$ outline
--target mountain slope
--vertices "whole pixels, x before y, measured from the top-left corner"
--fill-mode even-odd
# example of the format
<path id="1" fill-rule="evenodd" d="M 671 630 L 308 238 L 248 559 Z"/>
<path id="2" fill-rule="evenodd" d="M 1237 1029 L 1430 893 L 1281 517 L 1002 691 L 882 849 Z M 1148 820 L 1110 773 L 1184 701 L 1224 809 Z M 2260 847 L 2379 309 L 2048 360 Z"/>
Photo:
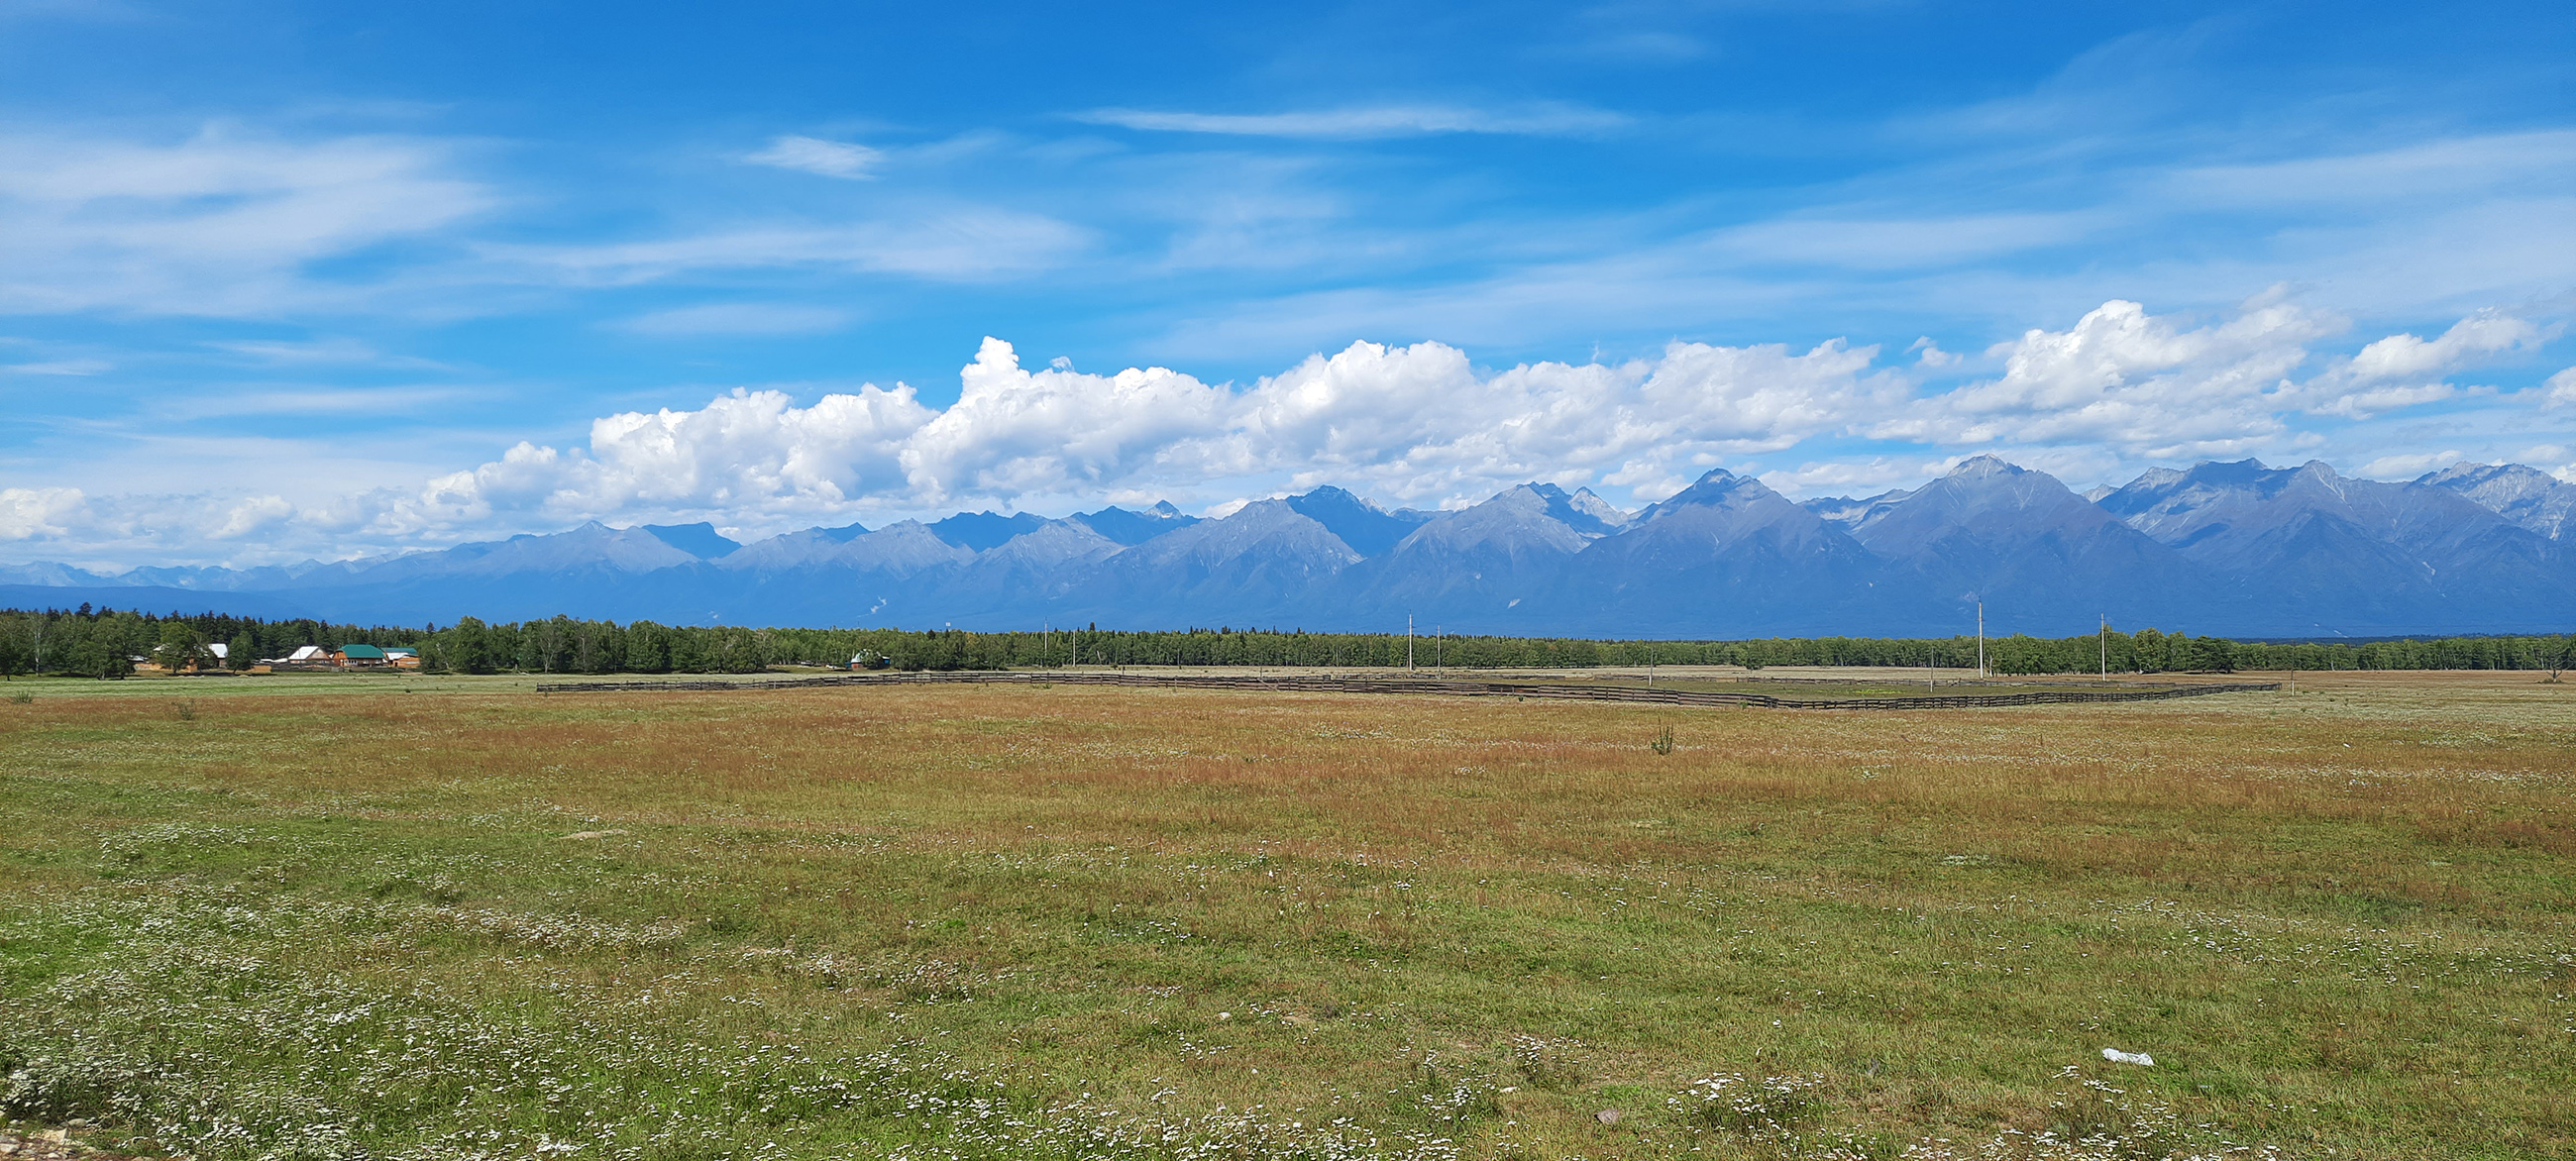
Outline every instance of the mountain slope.
<path id="1" fill-rule="evenodd" d="M 2576 538 L 2576 487 L 2534 468 L 2516 464 L 2488 465 L 2463 463 L 2420 477 L 2415 484 L 2448 490 L 2499 515 L 2510 523 L 2556 542 Z"/>
<path id="2" fill-rule="evenodd" d="M 2019 468 L 1992 456 L 1977 456 L 1920 490 L 1872 503 L 1854 523 L 1853 536 L 1872 553 L 1918 574 L 1934 595 L 1983 598 L 1990 631 L 2061 635 L 2078 631 L 2101 615 L 2125 625 L 2169 623 L 2211 610 L 2220 588 L 2182 555 L 2131 527 L 2046 474 Z"/>
<path id="3" fill-rule="evenodd" d="M 2567 601 L 2576 597 L 2576 568 L 2560 546 L 2443 487 L 2347 479 L 2319 461 L 2294 469 L 2273 469 L 2250 461 L 2203 464 L 2184 472 L 2153 472 L 2103 498 L 2102 507 L 2212 573 L 2227 592 L 2229 630 L 2238 632 L 2379 634 L 2423 631 L 2430 624 L 2452 632 L 2543 631 L 2565 622 Z"/>
<path id="4" fill-rule="evenodd" d="M 1197 523 L 1199 518 L 1184 515 L 1166 500 L 1139 512 L 1113 506 L 1089 513 L 1079 513 L 1067 519 L 1081 523 L 1116 544 L 1132 546 L 1168 532 Z"/>
<path id="5" fill-rule="evenodd" d="M 1163 503 L 1140 511 L 1112 507 L 1055 520 L 983 511 L 935 522 L 805 529 L 742 544 L 703 524 L 574 529 L 385 557 L 252 568 L 140 568 L 112 577 L 47 563 L 0 566 L 14 604 L 240 610 L 390 624 L 576 616 L 691 623 L 1002 628 L 1075 623 L 1167 628 L 1226 625 L 1395 630 L 1406 621 L 1455 631 L 1578 636 L 1943 635 L 1971 628 L 1970 596 L 1983 596 L 1994 632 L 2083 633 L 2101 612 L 2120 625 L 2254 636 L 2565 631 L 2576 618 L 2576 536 L 2567 535 L 2574 489 L 2528 467 L 2459 465 L 2404 484 L 2343 478 L 2321 463 L 2279 470 L 2248 460 L 2150 472 L 2093 500 L 2040 473 L 1981 456 L 1919 489 L 1795 504 L 1756 480 L 1718 471 L 1632 517 L 1586 493 L 1533 482 L 1451 512 L 1388 511 L 1336 487 L 1247 505 L 1223 519 L 1196 520 Z"/>
<path id="6" fill-rule="evenodd" d="M 1341 580 L 1348 607 L 1411 613 L 1419 623 L 1462 632 L 1516 632 L 1518 627 L 1541 622 L 1539 605 L 1522 612 L 1520 604 L 1547 594 L 1567 561 L 1595 540 L 1625 524 L 1627 516 L 1585 491 L 1570 495 L 1554 484 L 1533 483 L 1512 488 L 1469 508 L 1437 515 L 1420 525 L 1386 551 L 1353 567 Z"/>
<path id="7" fill-rule="evenodd" d="M 1933 621 L 1935 604 L 1846 532 L 1753 479 L 1717 469 L 1674 496 L 1644 511 L 1626 527 L 1589 545 L 1568 562 L 1551 596 L 1563 624 L 1565 610 L 1586 610 L 1582 620 L 1596 632 L 1638 636 L 1749 636 L 1796 633 L 1877 633 Z"/>
<path id="8" fill-rule="evenodd" d="M 1252 502 L 1224 519 L 1199 521 L 1104 558 L 1088 578 L 1066 587 L 1067 620 L 1081 619 L 1141 628 L 1184 628 L 1196 625 L 1267 625 L 1305 612 L 1323 584 L 1362 557 L 1322 523 L 1303 514 L 1282 499 Z"/>
<path id="9" fill-rule="evenodd" d="M 1287 497 L 1282 501 L 1289 509 L 1320 524 L 1351 549 L 1366 558 L 1384 553 L 1432 515 L 1407 509 L 1391 513 L 1343 489 L 1326 485 L 1302 495 Z"/>
<path id="10" fill-rule="evenodd" d="M 952 546 L 978 552 L 998 547 L 1014 538 L 1036 529 L 1048 521 L 1027 512 L 1006 516 L 990 511 L 954 515 L 927 525 L 933 535 Z"/>

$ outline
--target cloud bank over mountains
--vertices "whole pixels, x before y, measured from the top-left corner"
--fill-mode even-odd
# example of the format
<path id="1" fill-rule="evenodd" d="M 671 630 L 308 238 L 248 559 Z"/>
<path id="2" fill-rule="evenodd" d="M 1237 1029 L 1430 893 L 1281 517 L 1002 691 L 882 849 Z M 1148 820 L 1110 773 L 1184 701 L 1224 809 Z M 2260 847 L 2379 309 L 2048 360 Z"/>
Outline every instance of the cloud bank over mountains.
<path id="1" fill-rule="evenodd" d="M 1625 504 L 1659 502 L 1714 466 L 1754 471 L 1791 494 L 1920 483 L 1971 452 L 1996 451 L 2093 483 L 2173 462 L 2252 455 L 2333 453 L 2320 421 L 2364 432 L 2373 420 L 2485 393 L 2491 407 L 2536 412 L 2565 406 L 2570 372 L 2502 396 L 2463 375 L 2538 350 L 2551 328 L 2501 312 L 2474 315 L 2429 338 L 2402 332 L 2352 346 L 2347 321 L 2273 291 L 2214 318 L 2154 314 L 2137 302 L 2110 300 L 2060 330 L 2038 328 L 1964 359 L 1923 342 L 1902 353 L 1836 339 L 1806 347 L 1671 342 L 1652 359 L 1482 368 L 1453 345 L 1356 343 L 1238 387 L 1158 366 L 1088 374 L 1063 363 L 1031 368 L 1008 341 L 985 338 L 950 405 L 933 406 L 910 384 L 824 392 L 803 403 L 785 389 L 737 388 L 698 408 L 619 412 L 594 419 L 582 444 L 519 442 L 492 460 L 400 487 L 301 502 L 282 494 L 97 495 L 62 486 L 0 488 L 0 552 L 103 563 L 271 563 L 310 556 L 331 559 L 595 521 L 707 521 L 742 536 L 813 524 L 984 507 L 1061 513 L 1081 506 L 1174 499 L 1202 511 L 1331 483 L 1425 509 L 1462 507 L 1522 481 L 1595 488 Z M 2543 445 L 2522 457 L 2576 479 L 2576 451 Z M 2421 468 L 2407 456 L 2381 457 L 2383 469 Z"/>

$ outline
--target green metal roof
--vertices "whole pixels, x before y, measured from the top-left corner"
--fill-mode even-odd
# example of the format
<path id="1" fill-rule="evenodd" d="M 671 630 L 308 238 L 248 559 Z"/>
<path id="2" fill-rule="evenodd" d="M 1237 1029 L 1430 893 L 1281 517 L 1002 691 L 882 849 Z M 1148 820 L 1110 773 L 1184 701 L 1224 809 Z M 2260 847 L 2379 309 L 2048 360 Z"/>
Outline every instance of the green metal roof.
<path id="1" fill-rule="evenodd" d="M 349 659 L 371 659 L 380 660 L 385 658 L 385 652 L 378 647 L 364 644 L 349 644 L 341 647 L 340 652 Z"/>

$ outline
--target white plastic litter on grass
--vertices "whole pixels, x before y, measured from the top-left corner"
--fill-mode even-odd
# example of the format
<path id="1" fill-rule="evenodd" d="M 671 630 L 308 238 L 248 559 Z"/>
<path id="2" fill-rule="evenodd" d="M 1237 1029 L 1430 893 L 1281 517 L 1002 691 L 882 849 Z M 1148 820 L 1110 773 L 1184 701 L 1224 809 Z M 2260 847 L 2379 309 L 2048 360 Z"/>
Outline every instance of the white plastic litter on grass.
<path id="1" fill-rule="evenodd" d="M 2155 1066 L 2151 1056 L 2145 1053 L 2132 1053 L 2106 1047 L 2102 1051 L 2102 1056 L 2106 1061 L 2151 1067 Z"/>

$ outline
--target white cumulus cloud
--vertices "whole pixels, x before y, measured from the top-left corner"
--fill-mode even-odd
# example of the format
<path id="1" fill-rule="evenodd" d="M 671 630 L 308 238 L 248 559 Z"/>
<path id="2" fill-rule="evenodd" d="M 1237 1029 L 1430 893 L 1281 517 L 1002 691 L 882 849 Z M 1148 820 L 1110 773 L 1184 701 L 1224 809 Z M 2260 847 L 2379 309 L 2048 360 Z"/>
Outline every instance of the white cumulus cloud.
<path id="1" fill-rule="evenodd" d="M 1921 398 L 1902 413 L 1869 428 L 1878 437 L 1968 446 L 2086 444 L 2111 448 L 2130 460 L 2168 460 L 2249 454 L 2285 438 L 2298 414 L 2360 419 L 2489 390 L 2450 383 L 2446 375 L 2482 361 L 2535 348 L 2550 332 L 2524 319 L 2490 312 L 2464 319 L 2433 340 L 2401 333 L 2373 341 L 2349 358 L 2318 360 L 2311 347 L 2349 328 L 2339 316 L 2302 307 L 2274 290 L 2249 301 L 2224 318 L 2194 326 L 2123 299 L 2105 303 L 2062 331 L 2034 329 L 1987 352 L 2004 363 L 2003 375 Z"/>
<path id="2" fill-rule="evenodd" d="M 2140 303 L 2115 299 L 2088 313 L 2066 331 L 2033 330 L 1988 352 L 2004 361 L 2004 375 L 1923 399 L 1905 414 L 1873 426 L 1872 433 L 1885 438 L 1960 445 L 2082 443 L 2106 444 L 2137 458 L 2159 459 L 2234 453 L 2286 429 L 2278 413 L 2300 401 L 2287 377 L 2309 359 L 2307 344 L 2343 330 L 2343 320 L 2285 302 L 2257 300 L 2222 321 L 2194 328 L 2148 313 Z"/>
<path id="3" fill-rule="evenodd" d="M 432 480 L 415 496 L 388 501 L 375 524 L 397 532 L 471 525 L 507 513 L 557 519 L 609 516 L 628 511 L 724 511 L 743 524 L 834 512 L 907 485 L 898 458 L 906 440 L 934 415 L 905 385 L 889 391 L 866 385 L 856 392 L 825 395 L 811 407 L 798 407 L 785 392 L 737 390 L 695 411 L 624 412 L 593 421 L 588 446 L 567 451 L 521 442 L 495 461 Z"/>
<path id="4" fill-rule="evenodd" d="M 926 503 L 963 495 L 1007 499 L 1028 493 L 1094 492 L 1168 464 L 1172 477 L 1204 472 L 1212 465 L 1203 444 L 1227 429 L 1233 402 L 1227 392 L 1164 368 L 1127 369 L 1105 377 L 1056 368 L 1033 373 L 1022 369 L 1012 345 L 989 336 L 963 374 L 959 402 L 921 426 L 900 455 L 909 484 Z"/>
<path id="5" fill-rule="evenodd" d="M 2502 315 L 2475 315 L 2432 339 L 2388 335 L 2344 358 L 2310 348 L 2348 328 L 2343 320 L 2269 294 L 2212 319 L 2187 320 L 2114 299 L 2059 330 L 2036 328 L 1985 353 L 2001 373 L 1946 390 L 1926 390 L 1925 342 L 1881 365 L 1881 349 L 1834 340 L 1807 347 L 1672 342 L 1648 358 L 1484 368 L 1451 344 L 1357 342 L 1240 386 L 1153 365 L 1094 375 L 1059 359 L 1033 368 L 1008 341 L 985 338 L 947 406 L 927 404 L 912 385 L 862 385 L 803 400 L 785 390 L 737 388 L 700 406 L 602 415 L 578 444 L 518 443 L 490 461 L 413 485 L 298 502 L 277 496 L 92 497 L 65 487 L 0 491 L 0 540 L 83 546 L 82 557 L 187 541 L 201 560 L 343 556 L 562 527 L 581 521 L 709 520 L 754 536 L 805 526 L 993 507 L 1042 510 L 1165 498 L 1196 508 L 1330 483 L 1414 507 L 1458 506 L 1528 480 L 1601 487 L 1631 503 L 1663 498 L 1715 464 L 1759 472 L 1793 494 L 1919 483 L 1969 452 L 1991 451 L 2078 482 L 2117 481 L 2147 465 L 2216 456 L 2313 454 L 2325 437 L 2291 425 L 2302 414 L 2368 415 L 2490 389 L 2454 387 L 2444 373 L 2534 347 L 2546 329 Z M 2404 474 L 2460 456 L 2380 447 L 2364 475 Z M 2576 404 L 2576 367 L 2532 391 Z"/>
<path id="6" fill-rule="evenodd" d="M 1875 349 L 1830 342 L 1808 350 L 1673 343 L 1656 359 L 1617 364 L 1538 363 L 1480 372 L 1460 349 L 1433 342 L 1398 348 L 1363 341 L 1237 390 L 1157 366 L 1094 375 L 1059 366 L 1028 370 L 1011 344 L 989 337 L 962 374 L 958 401 L 933 410 L 908 385 L 826 395 L 804 407 L 779 390 L 737 391 L 698 410 L 623 413 L 594 422 L 587 447 L 564 449 L 521 443 L 495 461 L 431 481 L 418 495 L 386 502 L 385 528 L 452 528 L 513 513 L 566 520 L 640 513 L 722 513 L 737 524 L 756 525 L 847 514 L 1166 492 L 1187 497 L 1216 481 L 1268 478 L 1303 486 L 1331 480 L 1394 499 L 1430 504 L 1481 496 L 1529 478 L 1587 481 L 1608 470 L 1663 482 L 1725 453 L 1784 447 L 1902 399 L 1906 385 L 1891 372 L 1871 370 Z"/>
<path id="7" fill-rule="evenodd" d="M 0 540 L 26 540 L 39 537 L 66 535 L 85 505 L 84 492 L 75 488 L 0 488 Z"/>
<path id="8" fill-rule="evenodd" d="M 2465 458 L 2456 448 L 2434 452 L 2394 454 L 2380 457 L 2362 465 L 2355 474 L 2364 478 L 2402 480 L 2417 477 L 2428 471 L 2460 462 Z"/>
<path id="9" fill-rule="evenodd" d="M 2541 386 L 2543 406 L 2552 408 L 2576 407 L 2576 367 L 2569 367 L 2554 374 Z"/>
<path id="10" fill-rule="evenodd" d="M 2496 313 L 2484 313 L 2462 320 L 2430 342 L 2410 333 L 2392 335 L 2370 343 L 2352 358 L 2346 369 L 2353 379 L 2371 381 L 2435 375 L 2452 371 L 2481 358 L 2535 346 L 2543 337 L 2542 328 L 2522 319 Z"/>

